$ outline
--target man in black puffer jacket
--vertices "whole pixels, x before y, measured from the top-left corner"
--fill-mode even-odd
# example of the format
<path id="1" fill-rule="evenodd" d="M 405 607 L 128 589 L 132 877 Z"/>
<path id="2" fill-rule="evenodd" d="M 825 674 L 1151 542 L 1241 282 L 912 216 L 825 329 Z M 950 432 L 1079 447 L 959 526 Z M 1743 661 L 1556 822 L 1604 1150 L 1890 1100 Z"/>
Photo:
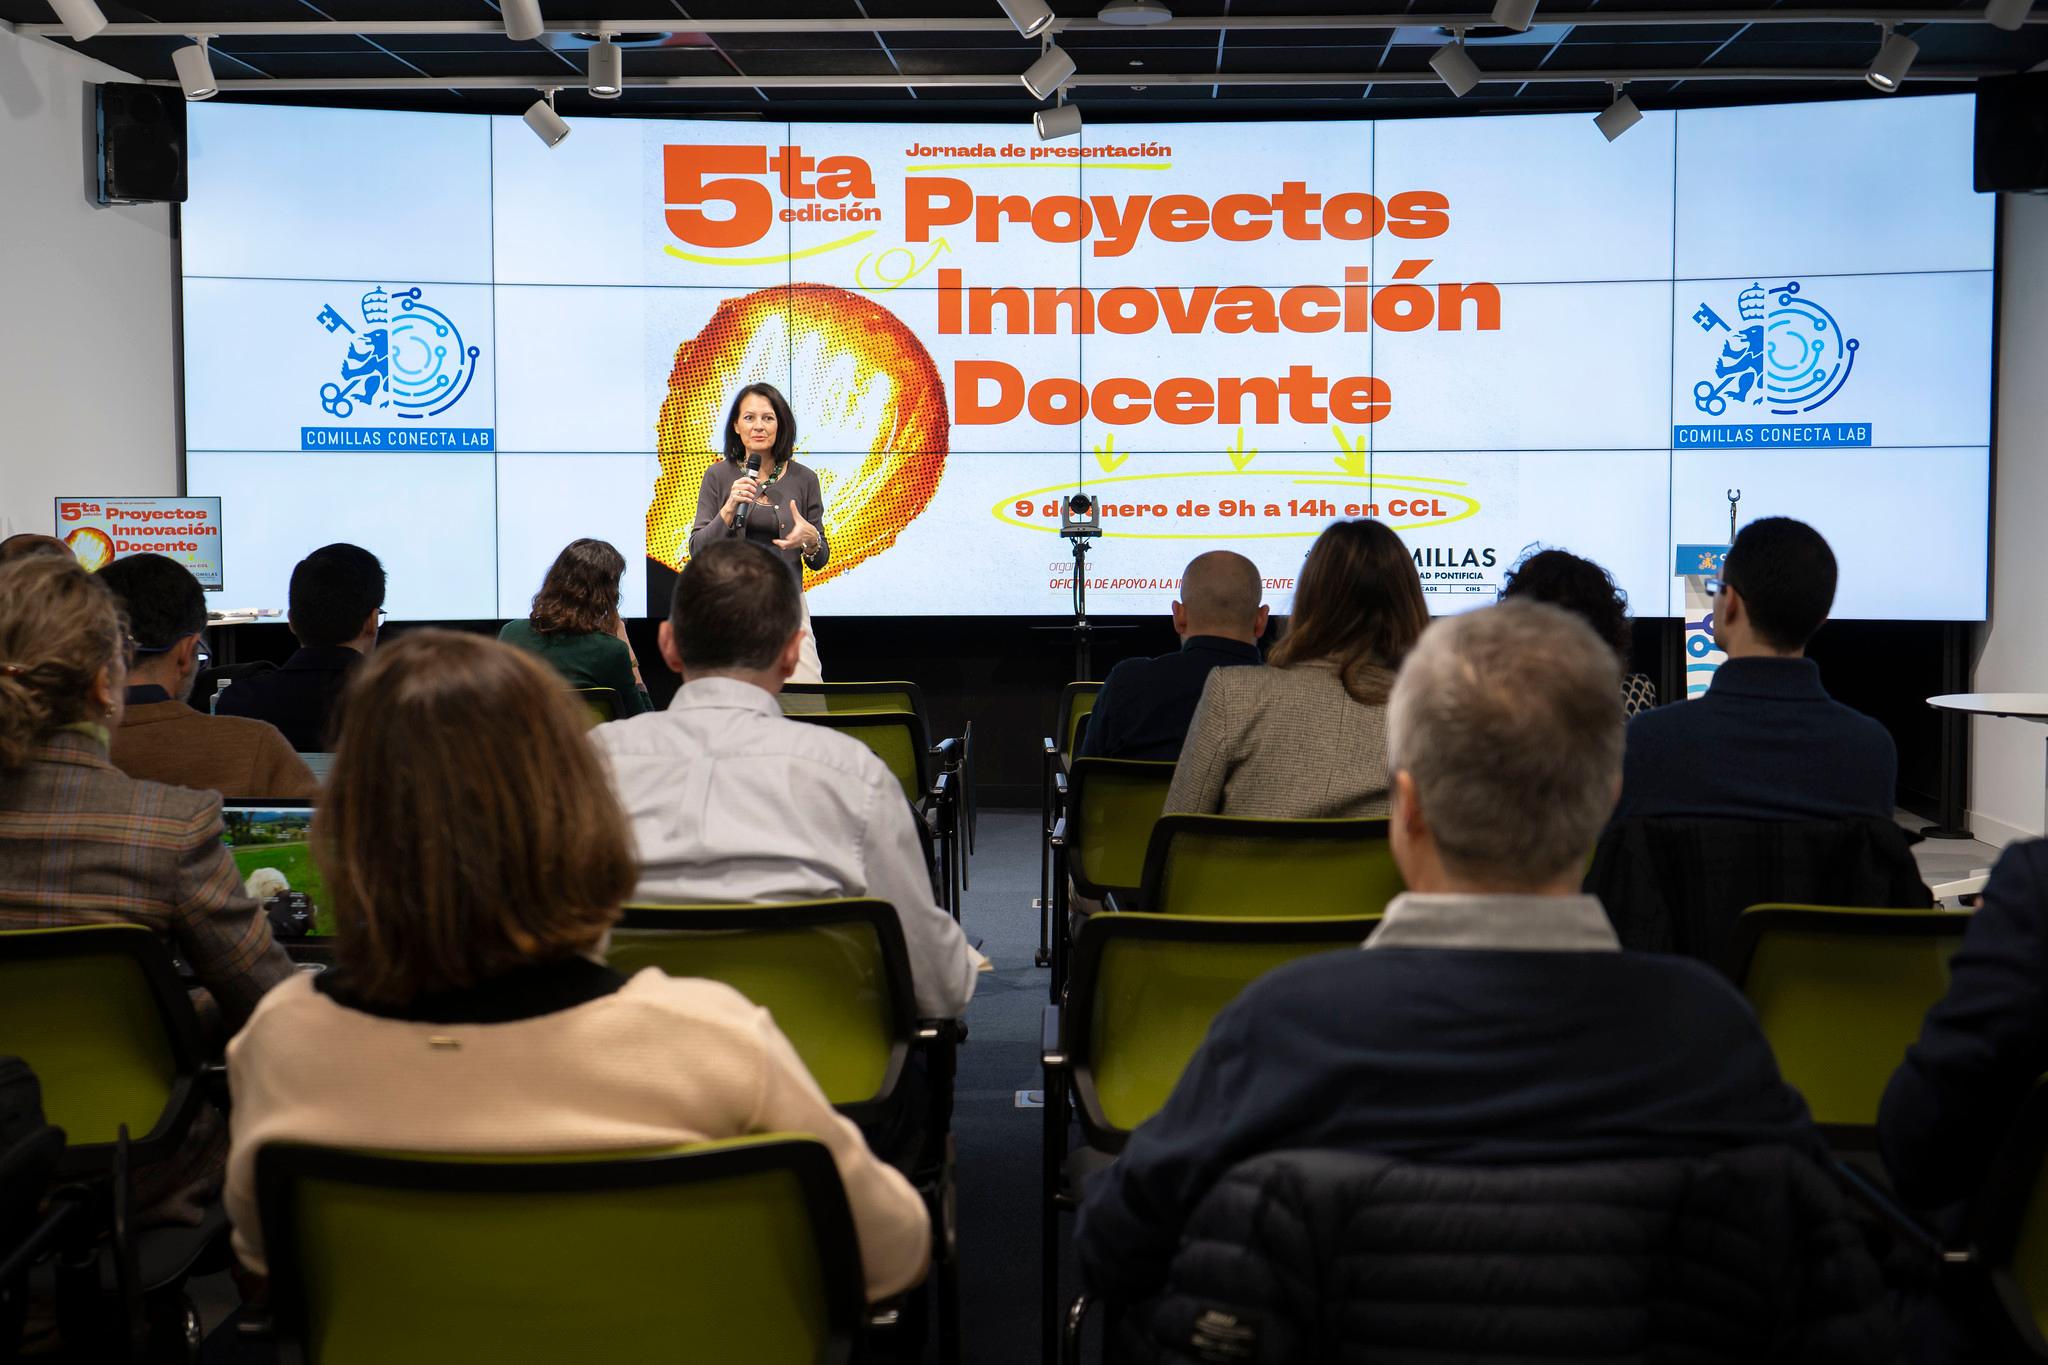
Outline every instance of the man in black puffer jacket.
<path id="1" fill-rule="evenodd" d="M 1825 1187 L 1823 1146 L 1798 1095 L 1784 1084 L 1749 1007 L 1717 973 L 1691 960 L 1621 952 L 1601 903 L 1577 892 L 1585 860 L 1617 797 L 1622 747 L 1618 661 L 1583 623 L 1551 606 L 1517 601 L 1434 624 L 1405 663 L 1389 705 L 1390 839 L 1410 891 L 1394 901 L 1364 951 L 1325 954 L 1269 973 L 1222 1013 L 1161 1112 L 1135 1133 L 1114 1166 L 1089 1184 L 1075 1236 L 1085 1284 L 1129 1304 L 1157 1295 L 1196 1209 L 1233 1167 L 1263 1153 L 1304 1148 L 1446 1167 L 1516 1167 L 1687 1161 L 1706 1169 L 1743 1149 L 1771 1149 L 1782 1182 L 1715 1178 L 1727 1201 L 1761 1201 L 1753 1227 L 1812 1228 L 1819 1240 L 1745 1237 L 1716 1263 L 1762 1293 L 1790 1291 L 1769 1277 L 1790 1266 L 1804 1279 L 1864 1286 L 1843 1309 L 1863 1360 L 1886 1360 L 1892 1332 L 1867 1255 L 1840 1218 L 1801 1198 Z M 1589 1303 L 1630 1295 L 1623 1258 L 1568 1259 L 1577 1235 L 1646 1218 L 1641 1191 L 1619 1187 L 1524 1244 L 1470 1239 L 1472 1273 L 1452 1297 L 1431 1302 L 1407 1289 L 1392 1295 L 1425 1337 L 1498 1302 L 1541 1303 L 1566 1283 Z M 1552 1358 L 1748 1361 L 1772 1356 L 1704 1349 L 1705 1335 L 1674 1353 L 1641 1339 Z M 1671 1238 L 1725 1235 L 1668 1207 L 1649 1221 Z M 1448 1235 L 1469 1213 L 1425 1203 L 1411 1213 L 1419 1228 Z M 1503 1319 L 1493 1357 L 1545 1355 Z M 1383 1351 L 1342 1357 L 1391 1361 L 1461 1358 Z M 1692 1198 L 1695 1213 L 1724 1201 Z"/>

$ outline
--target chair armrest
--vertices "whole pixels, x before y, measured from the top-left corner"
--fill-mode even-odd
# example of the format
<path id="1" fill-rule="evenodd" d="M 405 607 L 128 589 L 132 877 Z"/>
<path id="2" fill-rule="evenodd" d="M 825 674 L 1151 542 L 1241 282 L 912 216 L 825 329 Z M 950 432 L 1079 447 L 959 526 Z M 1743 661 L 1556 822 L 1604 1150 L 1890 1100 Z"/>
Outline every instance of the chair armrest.
<path id="1" fill-rule="evenodd" d="M 1127 912 L 1132 909 L 1131 897 L 1128 891 L 1113 890 L 1106 890 L 1103 899 L 1103 906 L 1105 911 L 1118 913 Z"/>
<path id="2" fill-rule="evenodd" d="M 202 1093 L 224 1112 L 229 1111 L 231 1104 L 231 1095 L 226 1064 L 221 1061 L 210 1061 L 200 1065 L 199 1082 Z"/>
<path id="3" fill-rule="evenodd" d="M 956 766 L 961 757 L 962 745 L 959 737 L 949 737 L 933 744 L 928 751 L 929 756 L 940 760 L 943 766 L 950 770 Z"/>
<path id="4" fill-rule="evenodd" d="M 1060 1365 L 1080 1365 L 1081 1355 L 1081 1341 L 1087 1315 L 1094 1302 L 1093 1296 L 1083 1290 L 1072 1300 L 1063 1316 L 1059 1358 Z"/>
<path id="5" fill-rule="evenodd" d="M 1973 872 L 1967 876 L 1930 885 L 1929 889 L 1938 907 L 1959 910 L 1964 908 L 1961 903 L 1964 897 L 1977 895 L 1983 891 L 1988 882 L 1988 869 Z"/>
<path id="6" fill-rule="evenodd" d="M 935 1042 L 944 1041 L 956 1044 L 964 1043 L 970 1034 L 965 1019 L 920 1019 L 916 1022 L 913 1036 L 920 1042 Z"/>
<path id="7" fill-rule="evenodd" d="M 1043 1008 L 1041 1030 L 1041 1064 L 1048 1069 L 1061 1069 L 1067 1065 L 1062 1040 L 1062 1005 L 1050 1003 Z"/>
<path id="8" fill-rule="evenodd" d="M 1066 842 L 1066 836 L 1067 822 L 1063 813 L 1055 822 L 1047 837 L 1050 844 L 1055 847 L 1064 847 Z"/>
<path id="9" fill-rule="evenodd" d="M 1896 1198 L 1847 1162 L 1837 1159 L 1833 1162 L 1833 1172 L 1840 1183 L 1856 1200 L 1875 1213 L 1893 1230 L 1922 1251 L 1946 1263 L 1967 1263 L 1971 1258 L 1970 1251 L 1946 1248 L 1937 1236 L 1897 1202 Z"/>

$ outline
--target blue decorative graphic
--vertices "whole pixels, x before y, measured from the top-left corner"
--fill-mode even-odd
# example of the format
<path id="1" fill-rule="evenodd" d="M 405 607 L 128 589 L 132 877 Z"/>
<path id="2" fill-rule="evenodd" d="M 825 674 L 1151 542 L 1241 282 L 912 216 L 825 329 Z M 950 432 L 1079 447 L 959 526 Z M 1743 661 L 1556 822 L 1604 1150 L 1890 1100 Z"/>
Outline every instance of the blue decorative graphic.
<path id="1" fill-rule="evenodd" d="M 419 285 L 389 293 L 379 285 L 360 298 L 362 331 L 351 325 L 330 303 L 314 319 L 330 333 L 347 331 L 350 343 L 339 365 L 339 381 L 324 382 L 319 393 L 323 411 L 344 420 L 359 408 L 391 412 L 402 419 L 419 420 L 446 412 L 465 395 L 475 375 L 480 347 L 464 345 L 458 326 L 446 313 L 423 301 Z"/>
<path id="2" fill-rule="evenodd" d="M 1704 414 L 1718 418 L 1733 404 L 1760 406 L 1779 416 L 1810 412 L 1826 403 L 1842 389 L 1851 374 L 1860 341 L 1846 337 L 1840 324 L 1829 311 L 1803 296 L 1798 280 L 1765 289 L 1759 282 L 1742 291 L 1737 298 L 1738 327 L 1732 327 L 1704 301 L 1691 318 L 1709 335 L 1717 329 L 1728 334 L 1714 363 L 1713 378 L 1700 380 L 1694 387 L 1695 406 Z"/>

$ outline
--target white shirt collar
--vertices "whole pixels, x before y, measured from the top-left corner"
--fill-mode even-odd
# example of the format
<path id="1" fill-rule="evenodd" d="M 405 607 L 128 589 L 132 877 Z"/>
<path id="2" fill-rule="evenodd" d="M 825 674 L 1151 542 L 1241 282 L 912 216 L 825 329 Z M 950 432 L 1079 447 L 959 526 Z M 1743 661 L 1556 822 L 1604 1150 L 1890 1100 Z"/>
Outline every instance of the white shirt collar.
<path id="1" fill-rule="evenodd" d="M 1415 948 L 1526 951 L 1619 951 L 1621 945 L 1599 900 L 1592 895 L 1426 894 L 1409 892 L 1395 897 L 1387 906 L 1383 921 L 1363 945 L 1367 948 Z"/>
<path id="2" fill-rule="evenodd" d="M 776 697 L 755 684 L 730 677 L 714 676 L 685 682 L 671 700 L 668 710 L 675 711 L 706 708 L 751 710 L 765 714 L 781 714 Z"/>

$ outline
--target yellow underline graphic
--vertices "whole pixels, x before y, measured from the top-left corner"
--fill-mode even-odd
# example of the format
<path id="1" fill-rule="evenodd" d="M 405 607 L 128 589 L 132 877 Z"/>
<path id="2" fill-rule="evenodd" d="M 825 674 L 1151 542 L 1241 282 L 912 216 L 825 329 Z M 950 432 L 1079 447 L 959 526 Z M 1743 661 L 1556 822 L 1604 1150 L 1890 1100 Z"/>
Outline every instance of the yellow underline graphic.
<path id="1" fill-rule="evenodd" d="M 1032 168 L 1071 167 L 1078 165 L 1092 169 L 1151 170 L 1170 170 L 1172 162 L 1124 162 L 1080 161 L 1068 159 L 1059 161 L 985 161 L 906 165 L 903 169 L 907 172 Z"/>
<path id="2" fill-rule="evenodd" d="M 713 256 L 685 252 L 672 245 L 665 245 L 663 251 L 670 256 L 695 263 L 719 265 L 748 266 L 776 264 L 807 258 L 842 248 L 865 240 L 875 235 L 877 230 L 867 229 L 831 242 L 784 254 L 750 257 Z"/>

